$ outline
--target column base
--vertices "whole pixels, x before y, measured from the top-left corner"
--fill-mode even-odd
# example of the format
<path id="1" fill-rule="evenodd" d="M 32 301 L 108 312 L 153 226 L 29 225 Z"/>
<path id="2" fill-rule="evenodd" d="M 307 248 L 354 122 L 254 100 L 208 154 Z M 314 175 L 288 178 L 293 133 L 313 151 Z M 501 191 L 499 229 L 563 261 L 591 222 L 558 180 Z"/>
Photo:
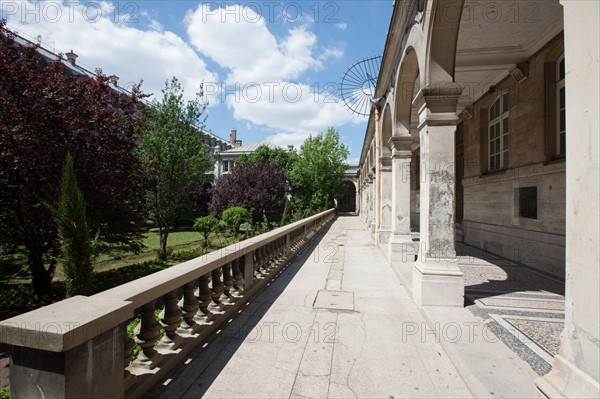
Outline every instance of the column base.
<path id="1" fill-rule="evenodd" d="M 552 371 L 548 374 L 535 380 L 536 389 L 535 392 L 535 397 L 539 399 L 552 398 L 596 398 L 600 397 L 600 386 L 598 381 L 596 381 L 590 376 L 586 374 L 566 359 L 560 355 L 556 355 L 554 359 Z"/>
<path id="2" fill-rule="evenodd" d="M 379 243 L 382 244 L 387 244 L 390 238 L 391 234 L 391 230 L 389 229 L 387 229 L 381 228 L 377 234 L 378 234 Z"/>
<path id="3" fill-rule="evenodd" d="M 370 232 L 373 234 L 375 234 L 376 230 L 376 225 L 372 220 L 368 227 Z"/>
<path id="4" fill-rule="evenodd" d="M 389 262 L 397 261 L 404 262 L 415 262 L 419 248 L 418 243 L 412 241 L 411 235 L 396 235 L 392 234 L 389 238 L 387 256 Z"/>
<path id="5" fill-rule="evenodd" d="M 413 287 L 413 298 L 418 306 L 449 306 L 464 307 L 464 279 L 463 274 L 458 268 L 455 262 L 439 259 L 427 259 L 423 260 L 420 258 L 414 263 L 412 281 Z"/>

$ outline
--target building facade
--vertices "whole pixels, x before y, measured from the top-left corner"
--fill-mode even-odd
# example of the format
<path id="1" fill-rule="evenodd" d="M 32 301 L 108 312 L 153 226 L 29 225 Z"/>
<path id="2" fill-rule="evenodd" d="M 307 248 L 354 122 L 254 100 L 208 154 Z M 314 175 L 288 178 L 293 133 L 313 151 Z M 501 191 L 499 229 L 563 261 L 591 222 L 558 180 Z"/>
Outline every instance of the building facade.
<path id="1" fill-rule="evenodd" d="M 567 310 L 560 354 L 555 357 L 553 372 L 537 381 L 539 397 L 597 397 L 600 368 L 599 333 L 599 242 L 598 95 L 599 3 L 595 1 L 546 0 L 522 2 L 503 2 L 460 0 L 414 0 L 395 3 L 360 161 L 359 176 L 361 216 L 378 243 L 386 248 L 391 262 L 403 260 L 403 267 L 412 269 L 412 295 L 419 306 L 463 306 L 464 280 L 456 261 L 455 242 L 462 241 L 558 278 L 565 278 Z M 419 231 L 419 241 L 412 240 L 414 232 Z"/>

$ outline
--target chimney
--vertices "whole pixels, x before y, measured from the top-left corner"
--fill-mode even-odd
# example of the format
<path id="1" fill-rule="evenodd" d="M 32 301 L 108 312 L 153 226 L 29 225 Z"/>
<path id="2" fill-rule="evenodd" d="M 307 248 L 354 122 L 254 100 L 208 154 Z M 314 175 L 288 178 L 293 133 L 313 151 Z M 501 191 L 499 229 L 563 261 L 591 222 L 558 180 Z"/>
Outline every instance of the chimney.
<path id="1" fill-rule="evenodd" d="M 232 129 L 230 133 L 230 144 L 231 144 L 236 148 L 237 148 L 241 147 L 242 143 L 242 141 L 241 140 L 237 140 L 237 133 L 236 129 Z"/>
<path id="2" fill-rule="evenodd" d="M 76 60 L 78 56 L 78 55 L 73 52 L 73 50 L 72 50 L 64 55 L 66 56 L 68 61 L 73 65 L 77 64 L 76 63 Z"/>
<path id="3" fill-rule="evenodd" d="M 109 76 L 109 80 L 116 88 L 118 85 L 118 83 L 119 77 L 113 74 L 114 75 Z"/>

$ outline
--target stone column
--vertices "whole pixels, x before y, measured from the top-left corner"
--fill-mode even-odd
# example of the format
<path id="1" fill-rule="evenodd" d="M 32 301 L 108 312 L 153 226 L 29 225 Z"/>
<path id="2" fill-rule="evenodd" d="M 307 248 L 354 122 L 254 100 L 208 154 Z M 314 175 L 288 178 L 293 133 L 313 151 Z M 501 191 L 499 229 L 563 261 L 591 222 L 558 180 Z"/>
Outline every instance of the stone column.
<path id="1" fill-rule="evenodd" d="M 438 85 L 430 85 L 419 92 L 417 100 L 419 115 L 419 124 L 421 163 L 420 210 L 420 246 L 418 258 L 413 267 L 413 296 L 418 306 L 463 306 L 464 282 L 463 275 L 458 267 L 454 242 L 455 182 L 454 159 L 454 133 L 457 120 L 456 105 L 463 88 L 454 83 Z"/>
<path id="2" fill-rule="evenodd" d="M 387 244 L 391 233 L 392 215 L 392 161 L 391 157 L 382 156 L 379 158 L 380 166 L 380 190 L 381 190 L 379 207 L 380 217 L 380 225 L 378 233 L 378 239 L 380 244 Z"/>
<path id="3" fill-rule="evenodd" d="M 372 167 L 371 171 L 369 175 L 370 179 L 370 194 L 371 198 L 370 207 L 371 212 L 370 213 L 371 217 L 370 226 L 370 230 L 373 235 L 376 231 L 377 223 L 377 218 L 378 208 L 376 203 L 377 199 L 375 179 L 376 178 L 375 173 L 375 167 Z"/>
<path id="4" fill-rule="evenodd" d="M 413 139 L 410 135 L 403 135 L 390 137 L 390 145 L 392 149 L 392 213 L 391 234 L 388 245 L 388 259 L 390 262 L 395 261 L 414 261 L 417 250 L 414 246 L 411 236 L 411 225 L 410 214 L 411 206 L 410 202 L 411 198 L 410 185 L 411 148 Z"/>
<path id="5" fill-rule="evenodd" d="M 547 375 L 536 380 L 537 397 L 564 398 L 600 398 L 600 321 L 600 286 L 600 233 L 598 223 L 600 218 L 598 182 L 600 178 L 599 136 L 600 124 L 598 118 L 600 83 L 599 59 L 600 35 L 597 18 L 600 13 L 600 3 L 596 1 L 562 1 L 564 16 L 564 25 L 566 72 L 565 84 L 566 90 L 566 160 L 566 249 L 565 320 L 559 353 L 554 357 L 553 370 Z"/>
<path id="6" fill-rule="evenodd" d="M 367 176 L 366 195 L 367 193 L 366 199 L 367 201 L 366 206 L 367 216 L 366 225 L 368 229 L 372 229 L 371 228 L 373 221 L 373 200 L 374 202 L 373 193 L 373 174 L 369 173 Z"/>
<path id="7" fill-rule="evenodd" d="M 356 193 L 355 206 L 355 210 L 356 214 L 359 214 L 362 208 L 361 205 L 361 198 L 360 185 L 360 181 L 357 180 L 356 187 Z"/>

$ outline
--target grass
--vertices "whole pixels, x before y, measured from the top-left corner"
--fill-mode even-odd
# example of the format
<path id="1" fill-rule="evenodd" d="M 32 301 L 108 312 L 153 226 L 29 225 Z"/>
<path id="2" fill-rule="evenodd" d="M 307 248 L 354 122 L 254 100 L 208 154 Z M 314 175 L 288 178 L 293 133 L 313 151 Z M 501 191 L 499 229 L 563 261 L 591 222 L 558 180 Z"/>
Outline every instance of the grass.
<path id="1" fill-rule="evenodd" d="M 173 251 L 168 261 L 164 262 L 157 260 L 156 251 L 158 247 L 158 233 L 147 233 L 143 241 L 149 245 L 145 250 L 137 254 L 127 253 L 123 251 L 110 251 L 105 255 L 104 260 L 99 262 L 97 257 L 94 266 L 94 293 L 100 292 L 137 279 L 233 243 L 237 238 L 218 235 L 210 237 L 211 247 L 207 249 L 204 244 L 204 240 L 198 233 L 190 232 L 177 232 L 169 234 L 169 246 Z M 52 284 L 52 294 L 40 301 L 33 292 L 30 280 L 26 278 L 12 278 L 16 272 L 24 276 L 27 268 L 24 256 L 20 254 L 7 255 L 0 255 L 0 268 L 4 273 L 0 275 L 0 320 L 15 316 L 63 299 L 65 286 L 58 271 Z"/>

